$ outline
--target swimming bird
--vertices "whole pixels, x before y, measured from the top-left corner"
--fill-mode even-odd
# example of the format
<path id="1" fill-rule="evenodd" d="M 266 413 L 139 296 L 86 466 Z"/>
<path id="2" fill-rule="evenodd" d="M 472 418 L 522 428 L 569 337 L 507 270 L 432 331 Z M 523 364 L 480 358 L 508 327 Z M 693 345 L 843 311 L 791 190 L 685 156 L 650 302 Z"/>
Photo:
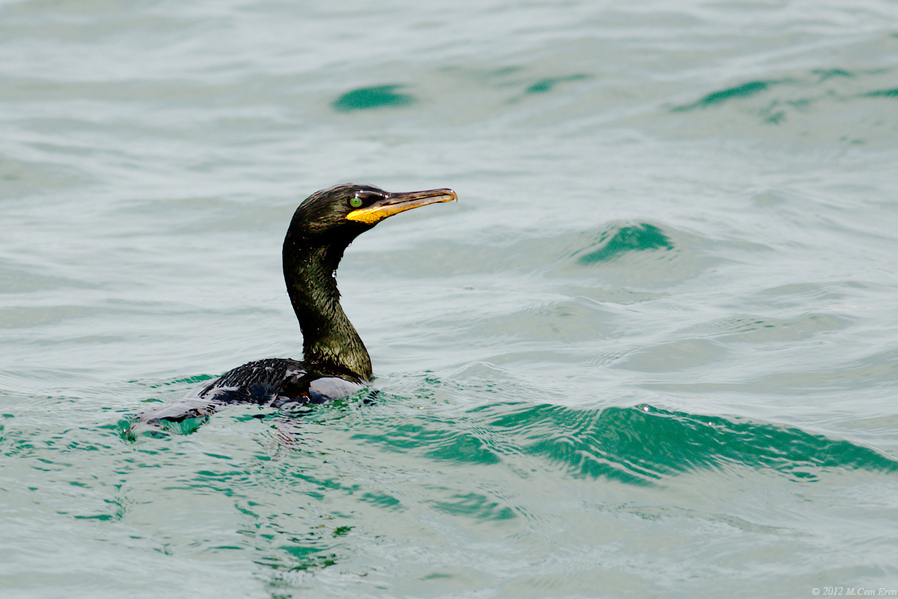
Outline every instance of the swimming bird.
<path id="1" fill-rule="evenodd" d="M 146 411 L 137 417 L 142 422 L 175 421 L 210 415 L 220 405 L 230 403 L 250 403 L 280 407 L 324 402 L 346 396 L 362 388 L 373 379 L 370 356 L 362 340 L 342 309 L 335 274 L 345 250 L 356 237 L 390 216 L 412 209 L 432 204 L 457 200 L 456 192 L 445 188 L 393 194 L 375 186 L 359 184 L 342 184 L 315 192 L 300 204 L 294 214 L 284 240 L 282 257 L 286 287 L 303 336 L 303 360 L 277 358 L 254 361 L 235 368 L 189 394 L 181 402 Z"/>

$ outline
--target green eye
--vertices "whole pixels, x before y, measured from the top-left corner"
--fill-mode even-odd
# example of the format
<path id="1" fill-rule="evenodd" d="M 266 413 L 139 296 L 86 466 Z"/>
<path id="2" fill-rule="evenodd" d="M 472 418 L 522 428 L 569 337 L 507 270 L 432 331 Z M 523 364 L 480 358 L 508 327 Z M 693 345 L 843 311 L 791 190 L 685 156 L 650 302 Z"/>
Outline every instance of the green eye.
<path id="1" fill-rule="evenodd" d="M 362 205 L 362 201 L 359 197 L 354 197 L 349 200 L 350 207 L 357 208 Z"/>

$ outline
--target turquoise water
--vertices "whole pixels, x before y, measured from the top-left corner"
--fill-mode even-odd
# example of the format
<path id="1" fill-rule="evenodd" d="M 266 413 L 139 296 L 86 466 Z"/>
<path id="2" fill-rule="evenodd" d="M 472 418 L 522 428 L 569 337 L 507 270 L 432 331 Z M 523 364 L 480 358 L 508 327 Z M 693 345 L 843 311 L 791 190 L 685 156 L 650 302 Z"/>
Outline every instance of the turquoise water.
<path id="1" fill-rule="evenodd" d="M 132 2 L 0 2 L 0 510 L 0 597 L 796 597 L 898 588 L 898 308 L 898 34 L 895 2 L 464 3 Z M 295 206 L 314 190 L 351 179 L 397 191 L 452 186 L 460 201 L 396 216 L 354 242 L 339 271 L 344 306 L 371 351 L 379 392 L 296 414 L 237 405 L 174 433 L 129 435 L 130 417 L 155 402 L 174 402 L 200 383 L 253 358 L 300 356 L 301 342 L 280 273 L 280 244 Z"/>

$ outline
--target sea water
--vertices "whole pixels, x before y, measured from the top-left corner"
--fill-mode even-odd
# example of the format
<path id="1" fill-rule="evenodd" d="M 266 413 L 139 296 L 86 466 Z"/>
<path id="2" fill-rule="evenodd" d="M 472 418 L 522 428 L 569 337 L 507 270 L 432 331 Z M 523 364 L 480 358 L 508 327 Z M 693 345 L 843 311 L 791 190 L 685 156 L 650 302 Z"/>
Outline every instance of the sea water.
<path id="1" fill-rule="evenodd" d="M 0 2 L 0 593 L 1 597 L 794 597 L 898 592 L 898 64 L 898 5 L 891 1 L 619 2 L 327 2 L 29 0 Z M 301 337 L 283 285 L 279 247 L 295 206 L 312 191 L 343 181 L 360 181 L 399 191 L 451 186 L 460 200 L 399 215 L 359 238 L 347 251 L 338 276 L 345 308 L 372 353 L 378 392 L 296 413 L 236 405 L 186 427 L 137 434 L 128 427 L 135 413 L 173 400 L 232 367 L 261 357 L 301 357 Z"/>

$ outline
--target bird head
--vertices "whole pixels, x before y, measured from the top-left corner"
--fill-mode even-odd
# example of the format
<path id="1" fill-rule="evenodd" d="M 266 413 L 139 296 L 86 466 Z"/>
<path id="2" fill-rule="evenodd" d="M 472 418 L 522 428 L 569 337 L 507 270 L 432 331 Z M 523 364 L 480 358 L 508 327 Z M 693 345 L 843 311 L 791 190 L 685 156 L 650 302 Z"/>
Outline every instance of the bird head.
<path id="1" fill-rule="evenodd" d="M 456 192 L 444 188 L 412 192 L 392 193 L 374 186 L 359 184 L 340 184 L 317 192 L 308 197 L 297 209 L 290 227 L 308 243 L 334 243 L 340 238 L 348 244 L 358 235 L 374 226 L 379 222 L 395 214 L 431 204 L 457 200 Z"/>

